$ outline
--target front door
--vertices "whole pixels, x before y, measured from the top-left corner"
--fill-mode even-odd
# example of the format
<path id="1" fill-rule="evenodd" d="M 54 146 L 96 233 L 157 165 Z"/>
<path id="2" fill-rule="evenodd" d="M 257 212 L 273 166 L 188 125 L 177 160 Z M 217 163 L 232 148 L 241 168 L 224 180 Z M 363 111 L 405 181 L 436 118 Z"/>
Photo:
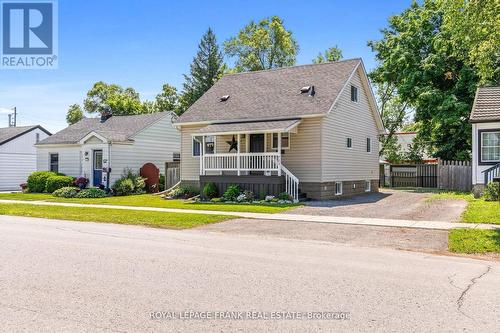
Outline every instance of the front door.
<path id="1" fill-rule="evenodd" d="M 103 154 L 102 150 L 94 150 L 93 153 L 93 185 L 97 187 L 97 186 L 101 185 L 102 181 L 102 158 Z"/>
<path id="2" fill-rule="evenodd" d="M 257 153 L 265 152 L 264 151 L 264 134 L 251 134 L 250 137 L 250 152 Z"/>

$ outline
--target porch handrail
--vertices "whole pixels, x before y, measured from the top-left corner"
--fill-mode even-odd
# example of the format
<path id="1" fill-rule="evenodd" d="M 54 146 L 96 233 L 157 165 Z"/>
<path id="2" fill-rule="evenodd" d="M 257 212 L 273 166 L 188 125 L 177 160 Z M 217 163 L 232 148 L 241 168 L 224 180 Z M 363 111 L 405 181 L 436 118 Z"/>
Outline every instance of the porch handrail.
<path id="1" fill-rule="evenodd" d="M 288 170 L 285 166 L 281 165 L 281 169 L 284 173 L 285 177 L 285 191 L 292 197 L 293 201 L 293 202 L 297 203 L 299 198 L 298 197 L 299 179 Z"/>
<path id="2" fill-rule="evenodd" d="M 227 153 L 205 154 L 203 157 L 203 168 L 202 173 L 207 170 L 214 171 L 280 171 L 281 158 L 279 153 L 271 152 L 269 153 Z"/>
<path id="3" fill-rule="evenodd" d="M 500 177 L 500 163 L 497 164 L 481 172 L 484 173 L 484 184 L 486 185 L 490 182 L 492 182 L 494 178 L 499 177 Z"/>

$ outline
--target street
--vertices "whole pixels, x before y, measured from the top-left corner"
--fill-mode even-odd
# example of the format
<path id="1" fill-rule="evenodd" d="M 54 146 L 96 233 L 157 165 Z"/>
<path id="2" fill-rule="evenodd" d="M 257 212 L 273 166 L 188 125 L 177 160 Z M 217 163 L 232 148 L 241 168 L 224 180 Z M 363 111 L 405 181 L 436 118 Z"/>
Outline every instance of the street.
<path id="1" fill-rule="evenodd" d="M 342 331 L 346 332 L 373 331 L 397 332 L 404 331 L 500 331 L 500 263 L 487 261 L 333 243 L 315 240 L 301 240 L 267 236 L 226 234 L 214 231 L 199 229 L 179 231 L 120 225 L 48 220 L 0 215 L 0 331 L 59 332 L 130 332 L 161 331 L 244 332 Z M 340 312 L 349 314 L 344 320 L 324 319 L 185 319 L 151 318 L 152 313 L 185 313 L 185 311 L 199 312 L 252 311 L 268 314 L 280 311 L 291 312 Z"/>

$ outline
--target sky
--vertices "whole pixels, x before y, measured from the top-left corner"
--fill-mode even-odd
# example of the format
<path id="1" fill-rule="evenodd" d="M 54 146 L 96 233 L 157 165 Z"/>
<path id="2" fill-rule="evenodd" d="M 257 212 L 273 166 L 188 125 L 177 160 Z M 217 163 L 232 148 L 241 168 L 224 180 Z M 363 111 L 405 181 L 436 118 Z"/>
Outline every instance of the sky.
<path id="1" fill-rule="evenodd" d="M 399 13 L 410 5 L 411 0 L 370 1 L 366 0 L 318 0 L 314 1 L 270 0 L 235 1 L 223 0 L 199 1 L 141 0 L 58 0 L 59 39 L 59 69 L 47 70 L 0 70 L 0 108 L 10 108 L 16 106 L 18 111 L 18 126 L 38 124 L 53 132 L 66 128 L 65 116 L 69 105 L 76 103 L 82 104 L 87 92 L 96 81 L 102 81 L 136 89 L 143 99 L 153 99 L 165 82 L 182 89 L 183 75 L 187 73 L 201 37 L 209 26 L 213 29 L 220 44 L 237 33 L 248 22 L 275 15 L 283 18 L 286 29 L 291 30 L 300 47 L 296 64 L 308 64 L 321 51 L 337 44 L 342 50 L 345 58 L 362 57 L 368 72 L 377 65 L 367 41 L 381 39 L 380 29 L 386 27 L 388 17 Z M 8 126 L 8 115 L 0 110 L 0 127 Z"/>

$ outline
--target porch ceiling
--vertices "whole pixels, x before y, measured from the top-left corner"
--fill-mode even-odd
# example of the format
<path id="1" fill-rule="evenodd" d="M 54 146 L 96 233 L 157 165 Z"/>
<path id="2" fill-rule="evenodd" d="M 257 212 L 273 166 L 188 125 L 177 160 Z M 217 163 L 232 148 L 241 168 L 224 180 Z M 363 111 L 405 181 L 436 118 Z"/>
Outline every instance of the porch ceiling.
<path id="1" fill-rule="evenodd" d="M 201 134 L 206 135 L 239 134 L 258 133 L 288 132 L 297 127 L 301 121 L 301 119 L 290 119 L 286 120 L 265 121 L 251 122 L 242 122 L 224 123 L 212 124 L 200 129 L 192 135 L 197 135 Z"/>

